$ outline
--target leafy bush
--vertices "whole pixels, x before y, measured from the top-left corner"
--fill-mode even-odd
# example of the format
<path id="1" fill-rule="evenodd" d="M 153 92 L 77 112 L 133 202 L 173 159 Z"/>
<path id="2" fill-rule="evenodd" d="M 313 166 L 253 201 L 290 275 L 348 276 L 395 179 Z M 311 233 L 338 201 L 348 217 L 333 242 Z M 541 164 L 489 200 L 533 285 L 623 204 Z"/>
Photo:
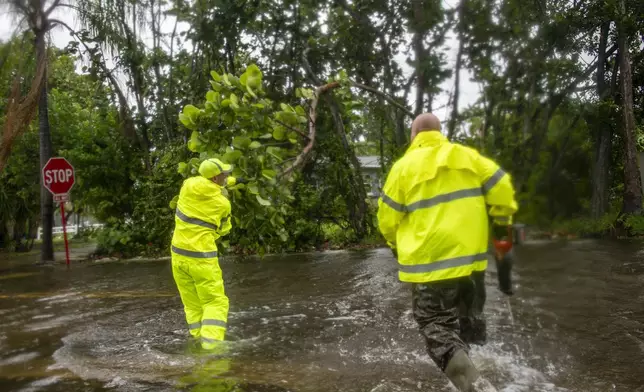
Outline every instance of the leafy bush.
<path id="1" fill-rule="evenodd" d="M 644 236 L 644 216 L 630 216 L 625 219 L 625 227 L 629 230 L 631 235 L 638 236 Z"/>
<path id="2" fill-rule="evenodd" d="M 355 242 L 356 239 L 353 231 L 344 227 L 331 223 L 322 224 L 322 229 L 325 240 L 331 243 L 335 247 L 342 247 Z"/>
<path id="3" fill-rule="evenodd" d="M 617 213 L 610 213 L 599 219 L 585 218 L 579 218 L 559 223 L 554 225 L 554 231 L 558 234 L 564 234 L 562 235 L 572 234 L 584 237 L 603 236 L 612 233 L 615 229 Z"/>
<path id="4" fill-rule="evenodd" d="M 135 242 L 132 241 L 132 228 L 121 227 L 116 225 L 117 226 L 108 226 L 99 231 L 97 235 L 97 248 L 96 253 L 102 255 L 108 255 L 129 256 L 135 254 L 138 249 Z"/>

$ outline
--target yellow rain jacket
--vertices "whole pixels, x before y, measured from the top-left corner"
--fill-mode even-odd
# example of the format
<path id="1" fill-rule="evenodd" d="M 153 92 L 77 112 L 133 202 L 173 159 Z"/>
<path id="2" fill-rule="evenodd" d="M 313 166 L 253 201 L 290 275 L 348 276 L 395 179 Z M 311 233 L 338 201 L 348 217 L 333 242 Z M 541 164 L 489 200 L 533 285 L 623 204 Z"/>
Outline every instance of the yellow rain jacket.
<path id="1" fill-rule="evenodd" d="M 183 303 L 187 321 L 191 335 L 200 340 L 203 348 L 214 349 L 218 342 L 225 338 L 229 301 L 225 293 L 221 270 L 218 261 L 216 240 L 230 232 L 231 228 L 231 203 L 222 193 L 222 187 L 203 177 L 197 176 L 185 180 L 180 192 L 175 217 L 175 229 L 172 241 L 172 261 L 173 275 Z"/>
<path id="2" fill-rule="evenodd" d="M 397 249 L 399 268 L 399 279 L 404 282 L 423 283 L 468 276 L 474 271 L 482 271 L 487 268 L 488 232 L 489 228 L 488 213 L 496 224 L 512 224 L 512 216 L 518 209 L 510 176 L 491 160 L 480 155 L 476 150 L 450 142 L 439 131 L 426 131 L 418 134 L 405 154 L 391 169 L 379 201 L 378 220 L 380 231 L 391 246 Z"/>

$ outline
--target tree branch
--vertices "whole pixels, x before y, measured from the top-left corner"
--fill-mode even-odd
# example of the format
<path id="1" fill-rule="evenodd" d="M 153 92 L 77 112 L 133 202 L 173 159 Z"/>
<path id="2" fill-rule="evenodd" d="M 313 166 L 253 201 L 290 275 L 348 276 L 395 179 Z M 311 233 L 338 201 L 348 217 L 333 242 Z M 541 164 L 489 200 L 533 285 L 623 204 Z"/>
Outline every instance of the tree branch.
<path id="1" fill-rule="evenodd" d="M 333 82 L 317 87 L 314 93 L 314 97 L 311 104 L 310 112 L 309 133 L 308 135 L 309 141 L 300 154 L 296 158 L 293 164 L 291 165 L 282 172 L 281 177 L 288 176 L 297 168 L 304 164 L 311 152 L 315 143 L 316 131 L 316 123 L 317 115 L 316 111 L 320 96 L 328 91 L 336 88 L 340 86 L 340 82 Z"/>
<path id="2" fill-rule="evenodd" d="M 368 91 L 384 99 L 389 103 L 405 113 L 408 116 L 412 118 L 414 117 L 414 113 L 412 112 L 403 105 L 399 103 L 392 97 L 387 94 L 380 91 L 372 87 L 368 86 L 352 81 L 351 82 L 352 86 L 364 90 Z"/>
<path id="3" fill-rule="evenodd" d="M 25 15 L 30 15 L 29 9 L 28 8 L 22 1 L 18 0 L 11 0 L 10 2 L 14 7 L 20 11 Z"/>
<path id="4" fill-rule="evenodd" d="M 54 0 L 53 4 L 45 11 L 45 18 L 46 20 L 55 9 L 56 9 L 60 2 L 60 0 Z"/>
<path id="5" fill-rule="evenodd" d="M 274 121 L 287 128 L 292 131 L 296 132 L 297 133 L 303 137 L 307 139 L 309 139 L 309 136 L 304 133 L 304 132 L 285 123 L 279 120 L 275 119 L 274 120 Z"/>
<path id="6" fill-rule="evenodd" d="M 298 156 L 296 157 L 294 162 L 280 174 L 280 177 L 288 176 L 297 168 L 302 166 L 308 158 L 315 144 L 316 132 L 317 108 L 321 95 L 340 86 L 340 82 L 334 82 L 322 84 L 313 71 L 311 66 L 308 61 L 307 54 L 310 48 L 306 48 L 303 52 L 303 66 L 309 77 L 312 81 L 319 85 L 314 92 L 314 96 L 309 109 L 309 132 L 307 137 L 309 141 Z M 370 92 L 384 99 L 389 103 L 410 117 L 415 116 L 412 112 L 389 95 L 369 86 L 364 85 L 350 80 L 351 86 Z M 337 124 L 338 118 L 337 107 L 334 111 L 334 119 Z M 297 133 L 303 134 L 301 131 Z M 282 125 L 286 125 L 280 122 Z"/>
<path id="7" fill-rule="evenodd" d="M 313 71 L 311 66 L 308 60 L 308 53 L 311 49 L 308 47 L 306 47 L 303 52 L 303 66 L 309 77 L 316 85 L 322 85 L 323 83 L 315 74 Z"/>
<path id="8" fill-rule="evenodd" d="M 75 36 L 77 35 L 76 31 L 64 22 L 61 21 L 57 19 L 50 19 L 49 21 L 49 25 L 48 30 L 50 30 L 57 26 L 58 25 L 62 26 L 69 30 L 70 34 L 71 33 Z"/>

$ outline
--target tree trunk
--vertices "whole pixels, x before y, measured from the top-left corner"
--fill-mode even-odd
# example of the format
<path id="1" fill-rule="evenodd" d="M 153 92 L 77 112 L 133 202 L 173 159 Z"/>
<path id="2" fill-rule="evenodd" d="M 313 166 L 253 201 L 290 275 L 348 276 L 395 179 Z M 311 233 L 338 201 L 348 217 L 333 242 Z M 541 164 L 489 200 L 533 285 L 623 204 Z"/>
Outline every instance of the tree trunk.
<path id="1" fill-rule="evenodd" d="M 595 158 L 593 163 L 592 178 L 591 216 L 596 219 L 601 217 L 608 212 L 609 202 L 608 198 L 609 180 L 609 170 L 612 152 L 612 130 L 609 124 L 604 124 L 604 128 L 598 132 L 595 151 Z"/>
<path id="2" fill-rule="evenodd" d="M 172 139 L 173 129 L 173 122 L 171 119 L 169 112 L 168 104 L 166 100 L 166 93 L 164 89 L 164 82 L 162 78 L 160 66 L 159 53 L 162 51 L 161 46 L 160 17 L 161 13 L 161 1 L 157 2 L 157 11 L 155 14 L 155 7 L 154 0 L 150 2 L 151 25 L 153 44 L 152 62 L 154 73 L 156 78 L 157 100 L 157 108 L 161 108 L 163 118 L 166 141 L 170 143 Z"/>
<path id="3" fill-rule="evenodd" d="M 40 155 L 40 166 L 41 170 L 52 156 L 52 145 L 48 113 L 48 99 L 47 76 L 47 70 L 45 65 L 45 75 L 43 79 L 38 107 L 39 121 Z M 41 181 L 41 218 L 43 233 L 42 237 L 41 262 L 46 263 L 54 261 L 54 254 L 52 233 L 54 221 L 53 214 L 53 198 Z M 46 33 L 43 31 L 36 36 L 36 48 L 39 57 L 43 56 L 45 62 L 47 62 L 46 53 Z"/>
<path id="4" fill-rule="evenodd" d="M 618 24 L 618 41 L 620 56 L 621 83 L 622 91 L 625 145 L 624 180 L 624 189 L 622 213 L 626 215 L 640 215 L 642 211 L 642 188 L 638 160 L 638 153 L 636 148 L 634 106 L 633 97 L 632 74 L 628 41 L 626 32 L 621 20 Z M 625 18 L 626 14 L 625 7 L 625 0 L 620 0 L 620 15 L 621 19 Z"/>
<path id="5" fill-rule="evenodd" d="M 609 182 L 609 168 L 611 159 L 612 141 L 612 129 L 610 121 L 606 121 L 606 116 L 601 116 L 603 120 L 597 120 L 596 125 L 595 155 L 593 160 L 592 179 L 591 217 L 597 219 L 607 213 L 609 206 L 608 196 Z M 605 101 L 607 87 L 605 82 L 606 70 L 605 66 L 606 60 L 606 50 L 610 26 L 610 21 L 605 21 L 601 27 L 598 60 L 598 66 L 596 75 L 597 87 L 597 93 L 601 100 Z"/>
<path id="6" fill-rule="evenodd" d="M 455 68 L 455 79 L 453 100 L 453 104 L 448 126 L 448 139 L 452 139 L 454 136 L 456 128 L 457 120 L 459 114 L 458 109 L 460 91 L 460 72 L 462 64 L 462 56 L 464 45 L 463 38 L 461 37 L 457 54 Z"/>
<path id="7" fill-rule="evenodd" d="M 422 113 L 424 106 L 424 96 L 426 88 L 426 77 L 423 69 L 425 56 L 424 55 L 423 34 L 420 32 L 415 32 L 413 39 L 413 47 L 415 52 L 416 62 L 416 76 L 417 80 L 416 87 L 416 93 L 415 114 L 418 115 Z"/>
<path id="8" fill-rule="evenodd" d="M 426 55 L 423 41 L 424 41 L 426 30 L 426 25 L 425 21 L 426 11 L 422 1 L 413 1 L 412 4 L 413 9 L 412 26 L 414 33 L 412 40 L 412 45 L 415 55 L 415 72 L 417 80 L 416 89 L 415 115 L 422 113 L 424 106 L 424 97 L 427 87 L 427 75 L 425 71 L 426 65 Z"/>

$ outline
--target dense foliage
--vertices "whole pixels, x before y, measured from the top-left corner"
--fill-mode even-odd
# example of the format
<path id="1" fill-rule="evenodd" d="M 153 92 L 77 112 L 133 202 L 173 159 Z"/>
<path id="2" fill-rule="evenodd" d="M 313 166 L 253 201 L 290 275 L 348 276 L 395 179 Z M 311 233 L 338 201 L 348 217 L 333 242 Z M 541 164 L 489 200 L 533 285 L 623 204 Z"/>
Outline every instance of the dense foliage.
<path id="1" fill-rule="evenodd" d="M 173 226 L 173 201 L 184 177 L 193 175 L 201 158 L 218 157 L 235 165 L 235 174 L 251 181 L 228 190 L 235 212 L 234 229 L 224 246 L 243 252 L 298 250 L 323 245 L 328 239 L 345 244 L 374 236 L 374 200 L 367 199 L 357 155 L 379 155 L 383 174 L 406 149 L 411 116 L 430 109 L 444 117 L 444 131 L 454 140 L 474 146 L 500 162 L 513 175 L 522 209 L 517 219 L 529 224 L 583 232 L 624 230 L 639 233 L 642 199 L 636 149 L 643 139 L 644 97 L 643 2 L 582 0 L 571 1 L 461 0 L 450 9 L 441 0 L 306 0 L 258 1 L 104 0 L 44 1 L 4 0 L 5 5 L 39 23 L 16 27 L 17 36 L 0 47 L 0 123 L 3 127 L 0 182 L 0 247 L 22 248 L 48 213 L 47 200 L 39 196 L 39 161 L 48 154 L 64 155 L 77 167 L 77 182 L 73 192 L 73 214 L 91 214 L 107 226 L 98 236 L 103 250 L 127 254 L 167 252 Z M 31 114 L 22 128 L 11 110 L 15 82 L 25 103 L 38 104 L 38 121 Z M 41 43 L 49 32 L 73 36 L 67 48 L 49 49 L 45 58 Z M 480 88 L 479 100 L 467 107 L 459 105 L 468 75 Z M 42 64 L 48 64 L 47 88 L 37 101 L 28 100 Z M 77 15 L 79 23 L 68 26 L 62 14 Z M 315 89 L 340 81 L 323 93 Z M 447 107 L 438 106 L 447 94 Z"/>

